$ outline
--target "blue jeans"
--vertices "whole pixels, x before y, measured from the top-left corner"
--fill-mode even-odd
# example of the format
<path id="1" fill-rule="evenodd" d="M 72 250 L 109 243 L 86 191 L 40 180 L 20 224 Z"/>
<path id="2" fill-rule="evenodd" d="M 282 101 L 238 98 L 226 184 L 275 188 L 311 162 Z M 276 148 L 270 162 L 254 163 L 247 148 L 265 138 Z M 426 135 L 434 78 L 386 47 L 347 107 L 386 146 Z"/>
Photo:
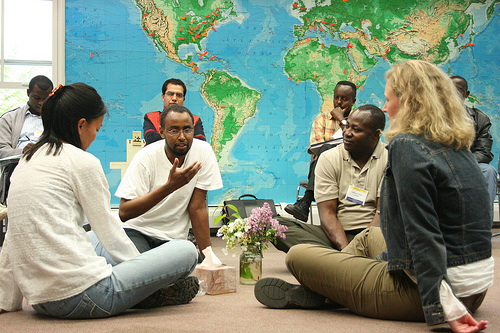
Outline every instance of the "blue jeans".
<path id="1" fill-rule="evenodd" d="M 39 313 L 55 317 L 74 319 L 99 318 L 116 315 L 132 307 L 159 289 L 171 285 L 177 281 L 186 278 L 195 268 L 198 256 L 196 248 L 191 242 L 184 240 L 173 240 L 160 246 L 143 253 L 135 258 L 118 264 L 112 263 L 112 274 L 79 294 L 63 300 L 38 304 L 32 307 Z M 95 236 L 94 232 L 88 232 L 97 254 L 109 258 Z"/>
<path id="2" fill-rule="evenodd" d="M 492 220 L 494 217 L 494 201 L 496 196 L 497 188 L 497 172 L 495 168 L 491 165 L 486 163 L 479 163 L 479 166 L 487 182 L 488 186 L 488 192 L 490 196 L 491 204 Z"/>

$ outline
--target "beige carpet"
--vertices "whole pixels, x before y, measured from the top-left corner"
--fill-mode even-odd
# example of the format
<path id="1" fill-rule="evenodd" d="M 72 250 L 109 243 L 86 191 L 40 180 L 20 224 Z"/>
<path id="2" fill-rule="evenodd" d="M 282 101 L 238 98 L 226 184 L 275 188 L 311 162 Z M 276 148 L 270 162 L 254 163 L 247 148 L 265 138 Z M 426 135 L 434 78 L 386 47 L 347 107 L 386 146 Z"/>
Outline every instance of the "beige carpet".
<path id="1" fill-rule="evenodd" d="M 212 296 L 208 295 L 198 296 L 189 304 L 149 310 L 130 310 L 123 314 L 112 318 L 93 320 L 63 320 L 50 318 L 39 315 L 27 304 L 21 312 L 0 314 L 0 332 L 167 332 L 307 332 L 399 332 L 450 332 L 447 324 L 429 327 L 423 323 L 388 321 L 360 317 L 346 310 L 325 309 L 313 310 L 275 310 L 264 307 L 253 297 L 253 286 L 238 285 L 236 293 Z M 500 263 L 500 236 L 493 239 L 493 251 L 497 264 L 495 271 L 495 284 L 490 289 L 482 306 L 475 314 L 475 318 L 490 320 L 489 329 L 485 332 L 500 332 Z M 296 282 L 284 266 L 284 254 L 271 247 L 264 255 L 263 266 L 263 277 L 280 277 L 290 282 Z M 238 256 L 224 256 L 220 250 L 224 244 L 219 238 L 213 238 L 214 251 L 226 264 L 236 266 L 238 262 Z"/>

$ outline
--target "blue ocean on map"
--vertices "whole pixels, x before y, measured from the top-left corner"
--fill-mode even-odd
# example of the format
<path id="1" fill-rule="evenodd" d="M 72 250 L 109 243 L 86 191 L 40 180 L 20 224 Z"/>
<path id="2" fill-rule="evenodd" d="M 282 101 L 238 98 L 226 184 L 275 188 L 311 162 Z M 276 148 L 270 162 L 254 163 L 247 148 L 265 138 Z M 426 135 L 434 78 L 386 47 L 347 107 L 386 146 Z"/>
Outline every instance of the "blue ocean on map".
<path id="1" fill-rule="evenodd" d="M 261 93 L 262 98 L 257 105 L 257 113 L 247 121 L 235 140 L 223 150 L 220 166 L 225 188 L 208 194 L 209 204 L 219 205 L 226 198 L 236 198 L 243 193 L 250 193 L 262 198 L 270 198 L 278 202 L 294 202 L 298 183 L 307 179 L 310 155 L 306 154 L 312 122 L 321 109 L 321 98 L 314 82 L 309 81 L 297 83 L 290 80 L 284 70 L 284 56 L 296 40 L 293 34 L 294 25 L 302 23 L 291 15 L 290 3 L 270 4 L 263 2 L 244 1 L 236 3 L 237 18 L 233 17 L 227 23 L 221 22 L 203 43 L 203 50 L 198 50 L 193 46 L 183 48 L 178 52 L 181 57 L 192 55 L 196 57 L 200 51 L 207 51 L 217 59 L 199 62 L 199 72 L 205 72 L 211 69 L 223 70 L 240 79 L 244 85 Z M 66 0 L 66 83 L 82 81 L 95 87 L 109 106 L 109 116 L 89 151 L 100 159 L 113 194 L 121 179 L 121 169 L 110 169 L 110 162 L 126 162 L 126 140 L 132 138 L 132 131 L 141 131 L 144 113 L 162 110 L 161 85 L 167 78 L 176 77 L 184 81 L 188 87 L 185 106 L 202 118 L 206 135 L 211 138 L 214 114 L 198 92 L 205 78 L 184 65 L 171 61 L 142 29 L 140 11 L 133 1 L 123 0 L 93 1 L 84 8 L 74 0 Z M 474 38 L 476 46 L 462 51 L 441 68 L 469 79 L 471 93 L 481 102 L 477 106 L 488 114 L 496 124 L 499 120 L 497 112 L 499 101 L 498 78 L 491 78 L 491 73 L 499 73 L 498 61 L 488 61 L 499 54 L 499 42 L 487 48 L 478 47 L 481 43 L 489 44 L 499 30 L 499 13 L 497 9 L 488 25 L 483 25 Z M 369 75 L 363 90 L 358 90 L 357 105 L 370 103 L 383 107 L 384 73 L 391 65 L 381 57 L 377 65 L 363 74 Z M 346 41 L 334 36 L 323 38 L 326 44 L 345 46 Z M 500 139 L 498 125 L 491 129 L 495 139 Z M 493 151 L 498 159 L 498 147 L 495 143 Z M 112 197 L 112 204 L 118 204 L 118 198 Z M 492 80 L 495 84 L 492 92 Z"/>

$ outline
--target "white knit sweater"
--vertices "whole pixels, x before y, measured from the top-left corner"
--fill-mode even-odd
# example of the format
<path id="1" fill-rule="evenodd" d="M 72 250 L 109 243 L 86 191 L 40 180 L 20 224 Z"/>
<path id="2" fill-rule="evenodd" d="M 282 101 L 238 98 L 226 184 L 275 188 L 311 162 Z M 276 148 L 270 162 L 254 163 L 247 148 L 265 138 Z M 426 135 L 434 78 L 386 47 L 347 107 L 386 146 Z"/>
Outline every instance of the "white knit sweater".
<path id="1" fill-rule="evenodd" d="M 124 232 L 120 221 L 110 210 L 110 195 L 107 182 L 98 158 L 69 144 L 64 144 L 61 153 L 54 157 L 52 153 L 47 155 L 47 145 L 40 148 L 30 161 L 21 160 L 12 175 L 8 201 L 9 227 L 0 257 L 0 308 L 9 311 L 20 310 L 24 296 L 31 305 L 64 299 L 78 294 L 111 274 L 112 270 L 103 257 L 97 256 L 87 235 L 82 227 L 86 216 L 93 230 L 113 260 L 118 263 L 135 257 L 140 254 Z"/>

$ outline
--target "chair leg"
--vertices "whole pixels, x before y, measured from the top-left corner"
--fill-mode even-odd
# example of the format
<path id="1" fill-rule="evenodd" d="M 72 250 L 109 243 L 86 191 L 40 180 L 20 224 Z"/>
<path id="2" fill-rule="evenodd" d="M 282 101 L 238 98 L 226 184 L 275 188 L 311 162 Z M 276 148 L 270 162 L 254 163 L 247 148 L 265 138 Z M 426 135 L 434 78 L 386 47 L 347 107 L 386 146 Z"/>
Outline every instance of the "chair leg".
<path id="1" fill-rule="evenodd" d="M 307 190 L 307 182 L 303 181 L 301 182 L 300 182 L 298 187 L 297 188 L 296 202 L 297 202 L 304 196 L 300 196 L 300 189 L 302 188 L 305 190 Z M 312 202 L 309 208 L 310 223 L 313 224 L 313 219 L 312 206 Z"/>
<path id="2" fill-rule="evenodd" d="M 498 201 L 499 215 L 500 213 L 500 175 L 497 175 L 497 191 Z M 495 237 L 500 235 L 500 232 L 497 232 L 492 234 L 492 237 Z M 499 160 L 499 168 L 500 166 L 500 158 Z M 495 226 L 495 222 L 493 222 L 493 226 Z M 500 214 L 499 217 L 500 219 Z"/>
<path id="3" fill-rule="evenodd" d="M 6 233 L 6 219 L 0 221 L 0 247 L 3 246 L 4 241 Z"/>

